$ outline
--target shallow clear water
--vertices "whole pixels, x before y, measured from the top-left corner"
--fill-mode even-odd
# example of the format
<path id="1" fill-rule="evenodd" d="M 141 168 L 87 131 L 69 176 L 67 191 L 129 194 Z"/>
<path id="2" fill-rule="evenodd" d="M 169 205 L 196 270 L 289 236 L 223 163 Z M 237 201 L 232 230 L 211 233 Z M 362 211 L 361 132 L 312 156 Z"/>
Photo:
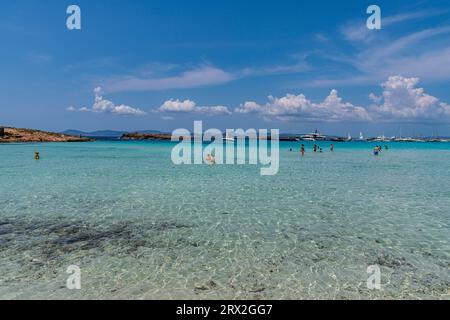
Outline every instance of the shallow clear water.
<path id="1" fill-rule="evenodd" d="M 279 175 L 262 177 L 258 166 L 176 166 L 171 163 L 170 155 L 173 144 L 164 142 L 95 142 L 91 143 L 26 145 L 0 145 L 0 299 L 136 298 L 153 299 L 177 298 L 198 299 L 226 298 L 231 299 L 274 299 L 449 298 L 450 278 L 450 144 L 390 144 L 390 149 L 377 158 L 371 154 L 372 145 L 368 143 L 336 144 L 335 153 L 313 154 L 307 143 L 307 155 L 301 160 L 296 143 L 281 143 Z M 77 264 L 82 270 L 81 291 L 71 291 L 65 288 L 66 268 Z M 368 265 L 380 265 L 382 290 L 369 290 L 366 285 Z M 33 157 L 36 148 L 41 152 L 41 161 L 35 161 Z"/>

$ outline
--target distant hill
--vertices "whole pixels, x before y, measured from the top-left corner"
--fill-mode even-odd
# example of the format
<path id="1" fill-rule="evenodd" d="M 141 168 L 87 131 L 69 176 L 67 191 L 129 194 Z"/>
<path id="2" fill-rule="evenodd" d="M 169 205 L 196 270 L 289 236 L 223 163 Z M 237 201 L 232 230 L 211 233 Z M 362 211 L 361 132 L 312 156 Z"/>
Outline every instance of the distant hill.
<path id="1" fill-rule="evenodd" d="M 119 137 L 126 133 L 125 131 L 117 131 L 107 130 L 90 132 L 86 132 L 78 130 L 68 130 L 61 132 L 64 134 L 69 135 L 91 137 Z"/>

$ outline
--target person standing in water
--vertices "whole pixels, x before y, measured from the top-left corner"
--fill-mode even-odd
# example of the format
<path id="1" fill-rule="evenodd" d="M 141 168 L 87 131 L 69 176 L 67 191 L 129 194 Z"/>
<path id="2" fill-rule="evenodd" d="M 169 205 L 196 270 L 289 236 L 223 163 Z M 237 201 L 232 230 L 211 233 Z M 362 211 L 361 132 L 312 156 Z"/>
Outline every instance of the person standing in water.
<path id="1" fill-rule="evenodd" d="M 314 153 L 316 153 L 318 148 L 317 144 L 314 144 L 313 149 Z"/>
<path id="2" fill-rule="evenodd" d="M 213 166 L 216 164 L 215 157 L 213 155 L 209 154 L 208 154 L 206 158 L 206 161 L 208 165 Z"/>
<path id="3" fill-rule="evenodd" d="M 330 149 L 331 152 L 334 152 L 334 146 L 335 145 L 331 144 Z"/>
<path id="4" fill-rule="evenodd" d="M 375 147 L 373 152 L 375 156 L 376 156 L 380 155 L 381 151 L 381 147 L 379 146 L 377 146 Z"/>
<path id="5" fill-rule="evenodd" d="M 35 160 L 40 160 L 40 153 L 39 152 L 35 152 Z"/>
<path id="6" fill-rule="evenodd" d="M 209 154 L 208 154 L 205 160 L 206 160 L 206 163 L 211 166 L 213 163 L 213 157 Z"/>
<path id="7" fill-rule="evenodd" d="M 305 154 L 305 147 L 303 143 L 301 146 L 301 151 L 300 149 L 301 155 L 303 158 Z"/>

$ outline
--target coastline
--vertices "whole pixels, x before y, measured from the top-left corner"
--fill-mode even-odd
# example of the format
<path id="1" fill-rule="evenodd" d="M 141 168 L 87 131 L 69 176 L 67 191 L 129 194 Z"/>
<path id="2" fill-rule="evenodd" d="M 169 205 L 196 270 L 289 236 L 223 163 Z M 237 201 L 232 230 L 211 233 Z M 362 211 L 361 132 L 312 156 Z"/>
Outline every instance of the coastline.
<path id="1" fill-rule="evenodd" d="M 0 137 L 0 144 L 15 143 L 33 143 L 56 142 L 88 142 L 93 141 L 96 139 L 82 137 L 78 137 L 69 135 L 51 132 L 29 129 L 20 128 L 4 127 L 4 135 Z"/>
<path id="2" fill-rule="evenodd" d="M 78 135 L 67 133 L 58 133 L 32 129 L 22 128 L 4 127 L 0 126 L 0 144 L 15 143 L 33 143 L 56 142 L 91 142 L 98 139 L 107 138 L 102 136 L 96 136 Z M 441 143 L 450 142 L 450 138 L 393 138 L 387 138 L 383 137 L 360 139 L 347 139 L 340 137 L 330 136 L 326 136 L 322 139 L 305 139 L 301 134 L 280 134 L 279 141 L 287 142 L 295 142 L 302 143 L 312 141 L 317 143 L 324 142 L 334 143 L 357 142 L 371 142 L 380 143 L 401 142 L 405 143 L 420 142 L 426 142 Z M 173 136 L 169 133 L 162 133 L 130 132 L 115 136 L 107 137 L 117 139 L 121 141 L 171 141 Z M 270 136 L 265 139 L 271 140 Z M 257 138 L 262 140 L 262 137 Z M 193 139 L 192 135 L 190 138 Z"/>

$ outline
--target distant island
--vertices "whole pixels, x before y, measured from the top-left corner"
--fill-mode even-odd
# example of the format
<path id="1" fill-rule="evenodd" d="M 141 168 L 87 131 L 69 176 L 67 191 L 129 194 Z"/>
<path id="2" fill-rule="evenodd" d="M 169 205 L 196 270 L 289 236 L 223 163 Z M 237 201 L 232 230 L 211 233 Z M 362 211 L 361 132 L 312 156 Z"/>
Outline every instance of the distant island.
<path id="1" fill-rule="evenodd" d="M 93 141 L 93 139 L 70 135 L 63 134 L 30 129 L 15 128 L 5 127 L 0 127 L 0 143 L 19 143 L 42 142 L 84 142 Z"/>

